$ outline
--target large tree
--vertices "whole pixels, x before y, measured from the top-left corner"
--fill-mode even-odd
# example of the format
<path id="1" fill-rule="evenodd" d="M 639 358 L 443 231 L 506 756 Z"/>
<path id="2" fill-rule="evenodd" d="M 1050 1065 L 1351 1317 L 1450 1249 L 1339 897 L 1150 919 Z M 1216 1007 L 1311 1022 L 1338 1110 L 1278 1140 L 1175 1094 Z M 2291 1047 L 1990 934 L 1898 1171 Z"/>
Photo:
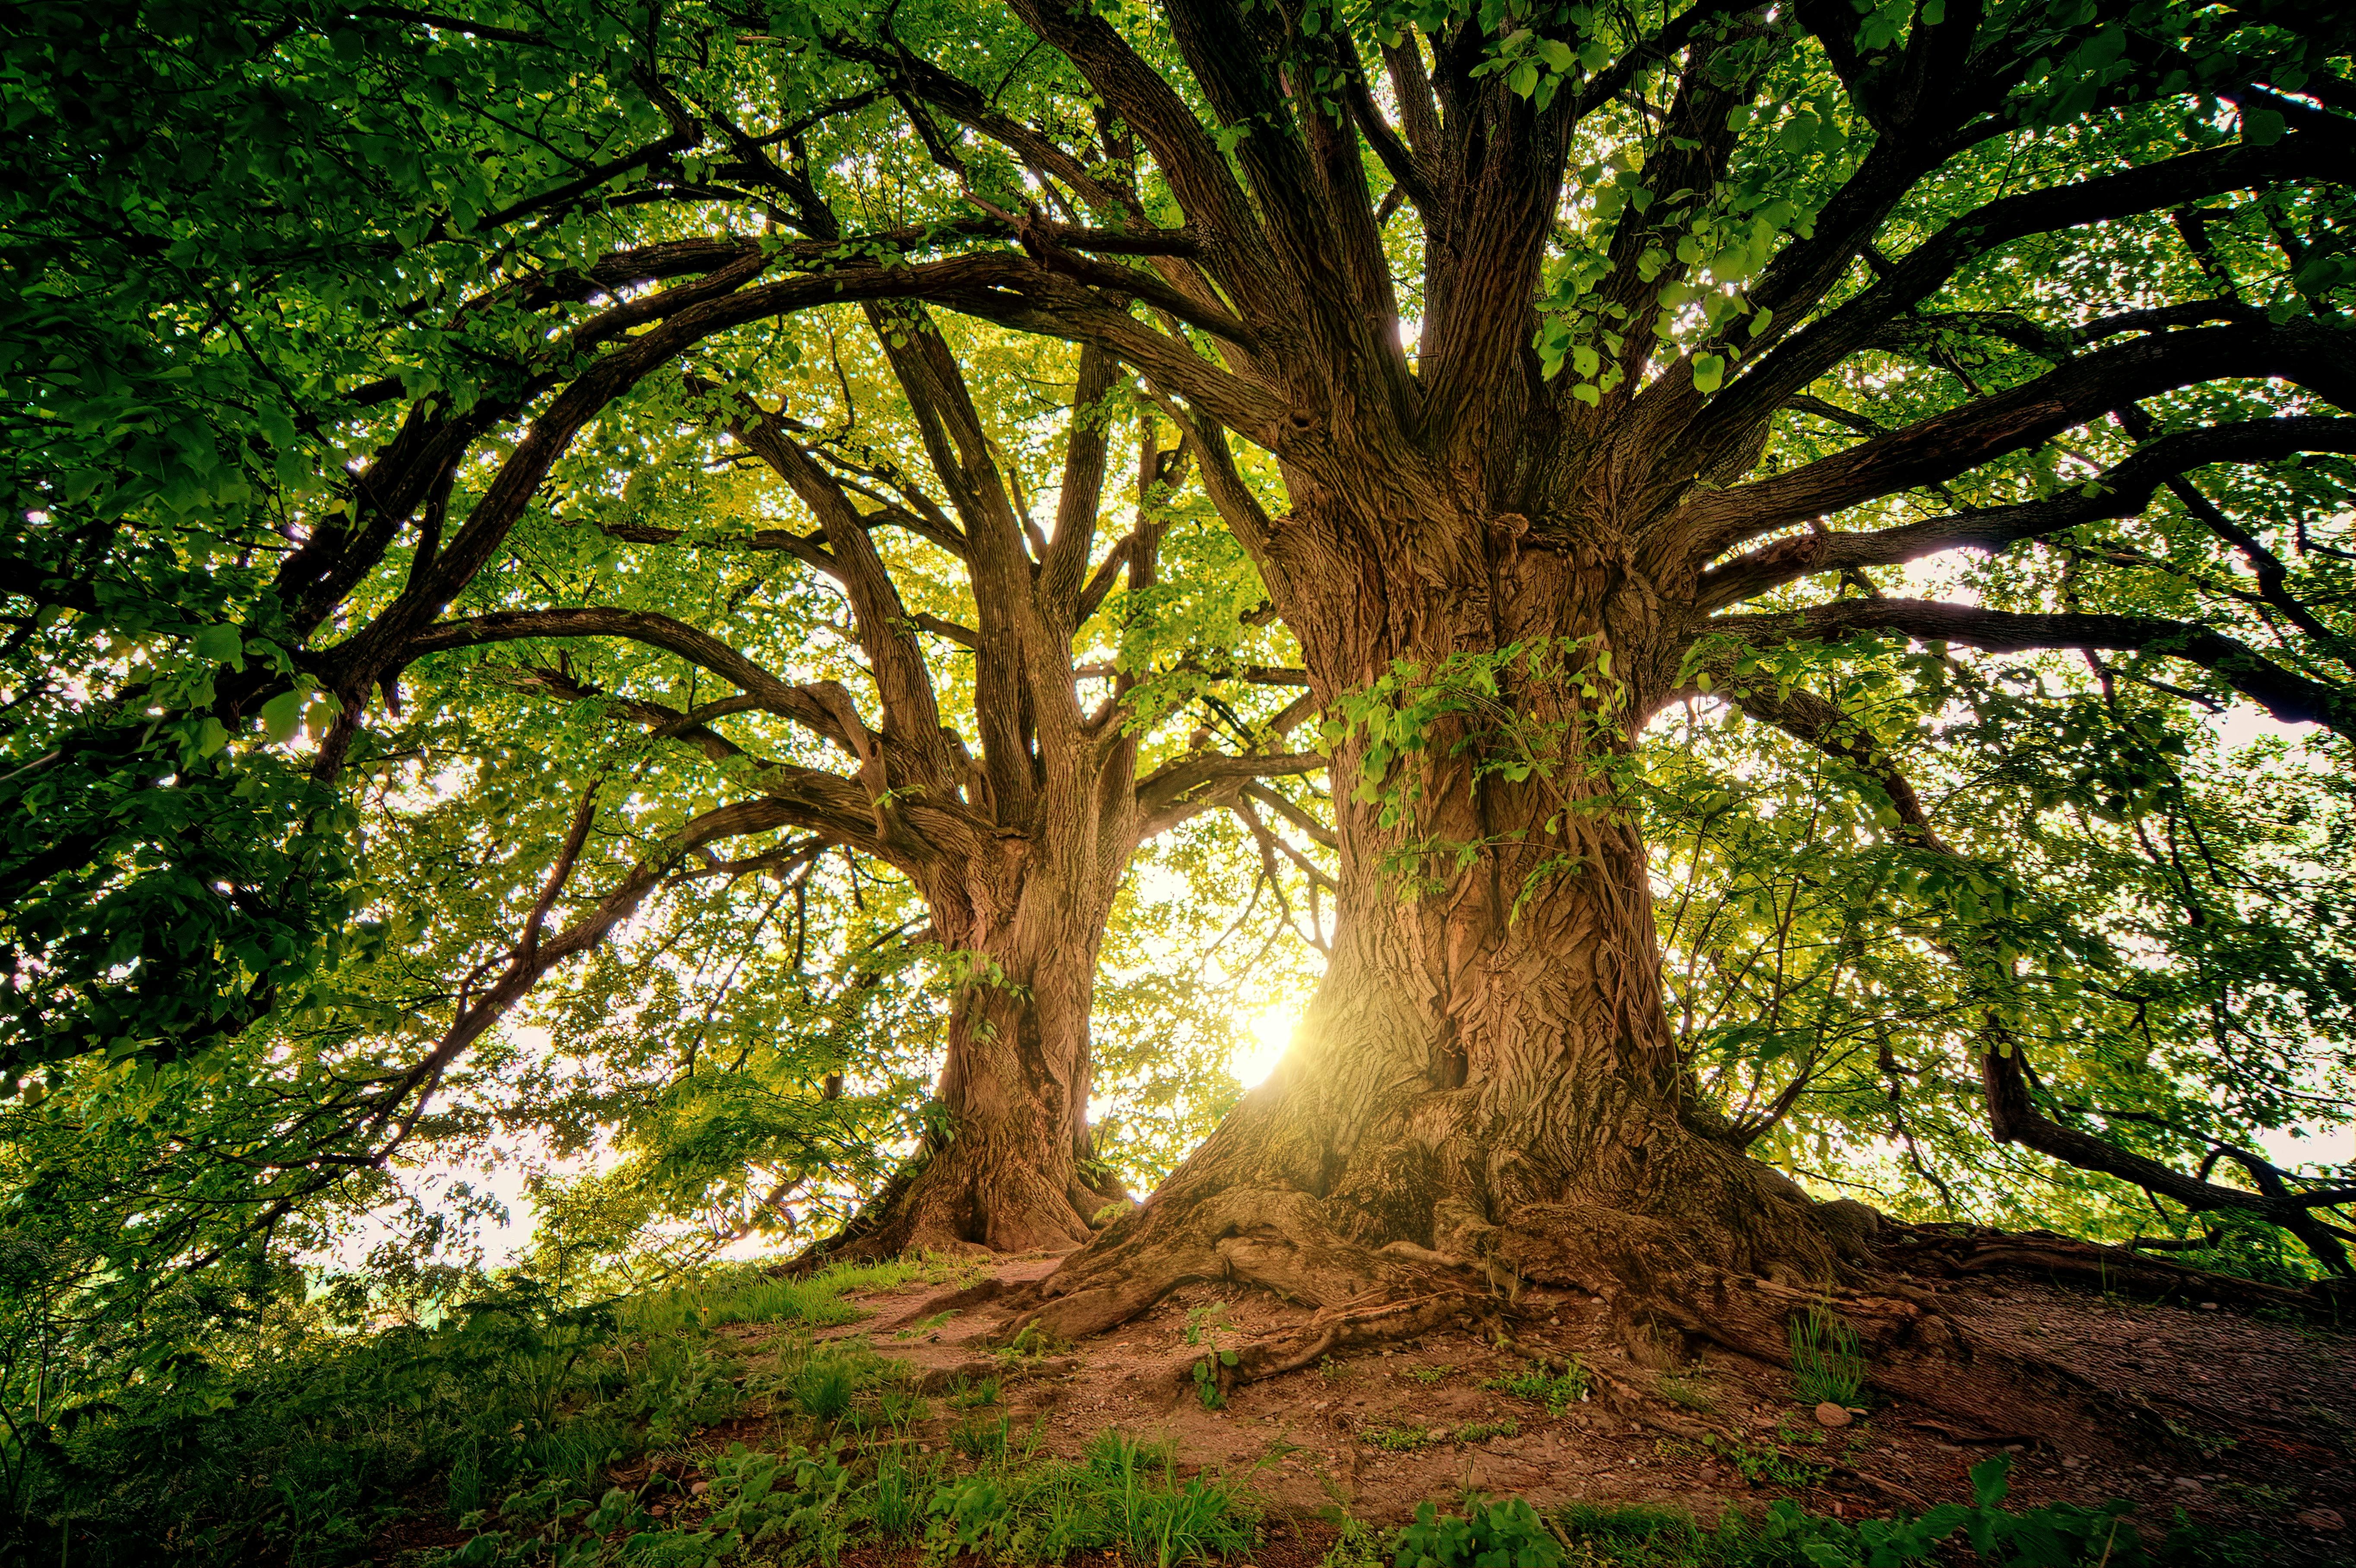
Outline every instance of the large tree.
<path id="1" fill-rule="evenodd" d="M 975 207 L 1010 214 L 1025 247 L 983 294 L 909 279 L 909 292 L 1120 356 L 1167 400 L 1335 719 L 1343 918 L 1326 982 L 1292 1059 L 1151 1200 L 1047 1283 L 1043 1321 L 1074 1333 L 1117 1323 L 1185 1278 L 1259 1284 L 1327 1309 L 1300 1342 L 1264 1348 L 1259 1370 L 1452 1309 L 1484 1267 L 1577 1283 L 1615 1297 L 1624 1319 L 1772 1349 L 1781 1315 L 1741 1279 L 1823 1280 L 1854 1250 L 1854 1233 L 1745 1158 L 1692 1095 L 1665 1019 L 1645 850 L 1614 779 L 1643 723 L 1729 647 L 1883 637 L 1992 650 L 2081 649 L 2356 735 L 2329 546 L 2293 568 L 2287 537 L 2342 503 L 2329 480 L 2236 521 L 2190 475 L 2356 449 L 2341 253 L 2351 127 L 2341 34 L 2288 11 L 1950 5 L 1645 11 L 1340 7 L 1181 0 L 1119 20 L 1042 0 L 1014 9 L 1118 130 L 1085 145 L 1014 117 L 946 45 L 953 16 L 858 25 L 804 16 L 770 37 L 869 61 Z M 2125 1169 L 2096 1138 L 2060 1131 L 2032 1103 L 2021 1046 L 1991 1016 L 1983 1065 L 1996 1134 Z M 1907 563 L 1961 548 L 2007 553 L 2022 609 L 1893 595 Z M 2165 498 L 2181 613 L 2128 613 L 2125 573 L 2151 571 L 2104 530 Z M 2243 1189 L 2158 1170 L 2181 1199 L 2290 1218 L 2334 1195 Z M 1282 498 L 1263 502 L 1236 467 L 1230 435 L 1274 455 Z M 1795 421 L 1828 420 L 1856 440 L 1811 455 L 1785 441 Z M 1798 731 L 1855 749 L 1804 712 L 1779 711 Z M 2206 536 L 2216 566 L 2183 562 L 2185 538 Z"/>
<path id="2" fill-rule="evenodd" d="M 793 853 L 840 846 L 911 880 L 952 974 L 937 1125 L 919 1155 L 830 1250 L 1026 1250 L 1075 1245 L 1123 1191 L 1098 1161 L 1089 1131 L 1089 1024 L 1098 956 L 1116 893 L 1139 846 L 1207 809 L 1235 805 L 1255 780 L 1322 769 L 1323 757 L 1280 745 L 1308 711 L 1305 699 L 1253 702 L 1251 687 L 1298 687 L 1298 672 L 1238 664 L 1230 655 L 1249 572 L 1205 573 L 1211 624 L 1224 603 L 1228 641 L 1159 652 L 1196 666 L 1170 691 L 1154 684 L 1151 602 L 1183 450 L 1162 447 L 1158 413 L 1131 411 L 1101 350 L 1080 351 L 1068 405 L 1043 399 L 1035 379 L 1005 414 L 1063 419 L 1058 463 L 981 411 L 941 329 L 917 307 L 875 305 L 865 313 L 888 375 L 837 337 L 805 381 L 839 379 L 833 396 L 796 396 L 787 411 L 696 385 L 722 449 L 669 408 L 649 413 L 650 443 L 618 417 L 577 453 L 581 482 L 558 505 L 600 519 L 599 569 L 573 585 L 519 567 L 477 582 L 467 605 L 541 603 L 441 619 L 409 640 L 407 657 L 513 643 L 536 651 L 481 672 L 568 702 L 599 701 L 719 765 L 706 783 L 735 831 L 794 828 Z M 1239 686 L 1228 751 L 1205 728 L 1153 744 L 1188 690 Z M 786 559 L 791 569 L 754 567 L 694 601 L 669 557 L 685 552 Z M 572 640 L 632 642 L 669 657 L 608 677 L 549 653 Z M 1109 443 L 1129 437 L 1128 530 L 1100 547 Z M 734 454 L 755 461 L 784 496 L 712 481 L 704 470 Z M 742 730 L 723 720 L 764 713 L 806 733 L 822 754 Z M 819 644 L 839 603 L 853 659 L 829 661 Z M 1126 630 L 1119 661 L 1092 661 L 1074 650 Z M 797 573 L 810 572 L 835 592 L 795 606 Z M 696 677 L 717 677 L 734 690 L 696 700 Z M 631 475 L 625 496 L 598 494 L 616 472 Z M 831 662 L 866 690 L 810 672 Z M 574 838 L 594 819 L 594 799 L 584 798 Z M 1051 517 L 1032 516 L 1033 495 L 1054 497 Z"/>
<path id="3" fill-rule="evenodd" d="M 274 589 L 312 668 L 346 710 L 439 638 L 434 622 L 491 559 L 584 422 L 723 332 L 833 302 L 944 309 L 1079 346 L 1155 398 L 1299 645 L 1334 750 L 1341 917 L 1325 985 L 1293 1057 L 1155 1196 L 1047 1282 L 1044 1320 L 1069 1332 L 1116 1323 L 1184 1279 L 1214 1275 L 1275 1288 L 1325 1309 L 1302 1339 L 1254 1349 L 1247 1373 L 1430 1318 L 1508 1274 L 1569 1281 L 1612 1296 L 1636 1339 L 1663 1328 L 1773 1350 L 1785 1299 L 1750 1282 L 1822 1282 L 1856 1255 L 1859 1215 L 1800 1200 L 1701 1100 L 1667 1023 L 1645 848 L 1629 801 L 1629 758 L 1650 715 L 1706 682 L 1858 768 L 1921 851 L 1938 853 L 1879 741 L 1794 698 L 1794 682 L 1893 640 L 1994 651 L 2080 649 L 2127 677 L 2351 733 L 2338 467 L 2295 458 L 2351 450 L 2343 177 L 2352 144 L 2343 35 L 2289 8 L 2023 5 L 1360 8 L 1185 0 L 1112 15 L 1029 0 L 1012 7 L 676 9 L 618 39 L 594 161 L 531 198 L 566 266 L 532 264 L 440 319 L 465 329 L 515 303 L 577 325 L 503 317 L 497 399 L 421 395 L 348 488 L 352 526 L 305 527 Z M 1991 1007 L 1976 1048 L 1994 1130 L 2209 1204 L 2287 1220 L 2330 1198 L 2133 1166 L 2041 1108 L 2019 1034 Z M 562 50 L 527 12 L 451 18 L 373 8 L 328 37 L 391 60 L 404 38 Z M 182 711 L 142 686 L 97 743 L 62 748 L 96 797 Z M 133 860 L 145 824 L 18 855 L 12 880 L 63 910 L 94 854 Z M 1912 598 L 1912 563 L 1966 549 L 2000 561 L 1967 599 Z M 396 538 L 423 561 L 367 624 L 323 634 L 357 581 L 391 567 Z M 594 226 L 653 212 L 660 244 L 572 258 Z M 230 357 L 252 325 L 234 299 L 178 308 Z M 87 552 L 107 536 L 68 529 L 77 485 L 49 478 L 39 525 Z M 1049 539 L 1012 614 L 1052 626 Z M 437 485 L 479 441 L 498 458 L 464 487 L 464 524 Z M 223 678 L 215 720 L 243 720 L 279 688 Z M 357 427 L 397 393 L 344 391 L 325 411 Z M 1815 647 L 1762 688 L 1749 646 Z M 2001 998 L 2007 951 L 1958 947 Z M 1873 1331 L 1903 1334 L 1917 1308 L 1885 1296 Z M 929 346 L 902 365 L 948 385 Z M 854 207 L 876 226 L 846 235 L 830 214 Z"/>
<path id="4" fill-rule="evenodd" d="M 837 846 L 910 877 L 956 979 L 935 1136 L 859 1231 L 861 1247 L 1072 1245 L 1119 1189 L 1090 1159 L 1087 1025 L 1098 944 L 1125 867 L 1141 843 L 1262 779 L 1323 766 L 1279 742 L 1309 711 L 1298 672 L 1237 662 L 1256 591 L 1239 561 L 1199 604 L 1173 608 L 1156 576 L 1187 460 L 1100 347 L 1023 364 L 1066 389 L 1025 395 L 1054 458 L 978 406 L 948 343 L 889 258 L 903 247 L 1009 234 L 1008 222 L 913 225 L 893 190 L 811 182 L 814 166 L 857 167 L 880 92 L 858 64 L 755 79 L 742 53 L 710 54 L 724 18 L 577 11 L 472 18 L 294 4 L 204 14 L 166 5 L 103 17 L 43 11 L 9 36 L 30 113 L 113 112 L 96 166 L 64 148 L 11 211 L 12 600 L 5 889 L 8 1087 L 104 1051 L 197 1070 L 263 1020 L 325 1019 L 327 1036 L 375 1040 L 383 1011 L 337 976 L 382 952 L 386 910 L 359 907 L 351 795 L 392 763 L 411 667 L 471 646 L 520 645 L 506 682 L 600 709 L 711 764 L 686 813 L 648 815 L 627 749 L 547 770 L 568 797 L 552 835 L 521 813 L 493 837 L 508 865 L 543 870 L 507 940 L 403 1016 L 271 1135 L 245 1217 L 262 1233 L 308 1196 L 401 1150 L 456 1064 L 557 966 L 599 945 L 654 893 L 706 864 L 786 876 Z M 784 561 L 695 603 L 662 554 Z M 744 460 L 773 475 L 773 494 L 669 485 L 659 469 Z M 549 574 L 543 545 L 590 522 L 602 571 Z M 876 342 L 862 421 L 841 336 Z M 817 573 L 849 613 L 841 624 L 812 611 L 795 572 Z M 986 291 L 1002 264 L 987 253 L 948 265 Z M 583 640 L 647 654 L 637 665 L 562 650 Z M 1175 719 L 1202 696 L 1228 743 Z"/>

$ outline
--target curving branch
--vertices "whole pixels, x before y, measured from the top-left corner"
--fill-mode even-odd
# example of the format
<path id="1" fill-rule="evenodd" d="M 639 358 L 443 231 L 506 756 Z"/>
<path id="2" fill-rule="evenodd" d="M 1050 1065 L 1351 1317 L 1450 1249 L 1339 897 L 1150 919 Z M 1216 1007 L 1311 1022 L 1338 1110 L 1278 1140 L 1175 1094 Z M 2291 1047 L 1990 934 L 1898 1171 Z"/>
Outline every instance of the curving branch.
<path id="1" fill-rule="evenodd" d="M 2345 162 L 2325 137 L 2300 132 L 2267 147 L 2241 143 L 2172 157 L 2137 168 L 1998 199 L 1959 217 L 1902 259 L 1871 287 L 1788 336 L 1727 385 L 1680 438 L 1665 448 L 1654 469 L 1664 482 L 1675 484 L 1711 468 L 1794 394 L 1872 342 L 1886 324 L 1929 297 L 1972 260 L 2029 235 L 2156 211 L 2225 192 L 2286 179 L 2338 177 Z M 1762 301 L 1783 314 L 1786 302 L 1762 296 Z"/>
<path id="2" fill-rule="evenodd" d="M 855 756 L 859 753 L 844 723 L 841 702 L 814 687 L 787 683 L 711 635 L 657 613 L 594 606 L 492 613 L 432 625 L 418 632 L 404 645 L 402 664 L 435 652 L 519 640 L 616 637 L 659 648 L 734 683 L 761 709 L 791 719 Z"/>
<path id="3" fill-rule="evenodd" d="M 2177 658 L 2206 669 L 2285 722 L 2317 722 L 2356 740 L 2356 696 L 2283 668 L 2246 645 L 2204 625 L 2154 617 L 2091 613 L 2015 613 L 1922 600 L 1870 599 L 1846 601 L 1790 613 L 1718 616 L 1693 627 L 1696 638 L 1722 636 L 1754 645 L 1797 640 L 1830 640 L 1860 634 L 1890 634 L 1926 642 L 1954 642 L 1996 653 L 2068 648 L 2136 652 Z"/>
<path id="4" fill-rule="evenodd" d="M 1268 777 L 1312 773 L 1324 769 L 1329 760 L 1319 752 L 1260 754 L 1197 753 L 1172 761 L 1139 781 L 1136 789 L 1140 816 L 1139 839 L 1142 841 L 1175 827 L 1204 811 L 1229 805 L 1250 782 Z"/>
<path id="5" fill-rule="evenodd" d="M 2334 325 L 2302 324 L 2266 331 L 2244 325 L 2194 328 L 2141 338 L 2087 354 L 2017 387 L 1925 419 L 1781 475 L 1722 491 L 1705 491 L 1669 515 L 1663 526 L 1696 566 L 1755 535 L 1899 492 L 1953 479 L 2000 455 L 2030 447 L 2112 410 L 2175 388 L 2231 377 L 2279 376 L 2308 387 L 2340 407 L 2356 409 L 2356 336 Z"/>
<path id="6" fill-rule="evenodd" d="M 1697 579 L 1695 608 L 1711 612 L 1808 575 L 1907 562 L 1955 548 L 1998 551 L 2012 544 L 2094 522 L 2140 514 L 2159 488 L 2171 488 L 2186 472 L 2211 464 L 2271 462 L 2302 453 L 2356 453 L 2356 419 L 2285 416 L 2174 432 L 2152 442 L 2087 483 L 2049 499 L 1968 511 L 1871 532 L 1814 533 L 1780 540 L 1709 569 Z M 2240 546 L 2249 536 L 2218 516 L 2208 524 Z"/>

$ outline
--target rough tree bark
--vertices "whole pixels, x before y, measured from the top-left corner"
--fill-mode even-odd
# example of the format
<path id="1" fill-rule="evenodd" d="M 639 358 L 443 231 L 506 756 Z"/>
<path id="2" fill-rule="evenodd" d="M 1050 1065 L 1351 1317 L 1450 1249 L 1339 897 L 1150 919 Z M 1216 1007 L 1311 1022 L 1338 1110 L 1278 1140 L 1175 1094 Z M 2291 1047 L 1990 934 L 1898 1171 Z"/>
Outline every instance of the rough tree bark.
<path id="1" fill-rule="evenodd" d="M 1612 560 L 1525 548 L 1522 517 L 1473 513 L 1410 532 L 1428 546 L 1409 572 L 1388 549 L 1388 571 L 1310 548 L 1291 554 L 1270 585 L 1327 704 L 1403 662 L 1430 674 L 1470 656 L 1497 672 L 1494 713 L 1455 717 L 1383 773 L 1370 800 L 1355 790 L 1368 742 L 1355 730 L 1333 757 L 1343 891 L 1331 964 L 1292 1052 L 1149 1201 L 1049 1280 L 1036 1320 L 1066 1336 L 1108 1328 L 1191 1277 L 1258 1285 L 1327 1310 L 1301 1341 L 1258 1348 L 1244 1376 L 1323 1351 L 1357 1324 L 1376 1335 L 1462 1309 L 1464 1296 L 1513 1278 L 1552 1277 L 1612 1294 L 1637 1341 L 1689 1316 L 1661 1310 L 1702 1271 L 1747 1273 L 1804 1288 L 1830 1281 L 1855 1244 L 1849 1208 L 1826 1225 L 1789 1180 L 1717 1141 L 1686 1092 L 1663 997 L 1644 844 L 1612 796 L 1610 772 L 1676 676 L 1678 643 L 1655 600 Z M 1359 493 L 1295 482 L 1328 516 L 1280 524 L 1280 538 L 1373 537 L 1376 521 L 1431 503 L 1430 490 L 1365 494 L 1369 476 L 1414 474 L 1417 464 L 1398 452 L 1329 471 Z M 1545 764 L 1519 780 L 1503 769 L 1512 746 Z"/>
<path id="2" fill-rule="evenodd" d="M 1028 1321 L 1070 1335 L 1109 1328 L 1189 1278 L 1262 1285 L 1318 1308 L 1302 1329 L 1246 1350 L 1237 1376 L 1282 1371 L 1350 1339 L 1412 1328 L 1520 1277 L 1558 1280 L 1611 1296 L 1632 1344 L 1701 1337 L 1780 1360 L 1789 1311 L 1830 1284 L 1876 1345 L 1944 1353 L 1954 1338 L 1917 1298 L 1863 1268 L 1861 1205 L 1819 1204 L 1732 1147 L 1687 1098 L 1664 1017 L 1643 843 L 1612 804 L 1611 770 L 1699 639 L 1778 640 L 1876 630 L 1991 647 L 2120 646 L 2170 653 L 2280 714 L 2356 727 L 2338 690 L 2207 626 L 2124 615 L 2019 615 L 1874 596 L 1782 617 L 1719 613 L 1802 580 L 1979 543 L 1996 549 L 2139 509 L 2165 479 L 2200 463 L 2346 446 L 2356 421 L 2269 419 L 2159 443 L 2072 495 L 1876 531 L 1825 533 L 1822 518 L 1896 493 L 1927 490 L 2143 399 L 2224 376 L 2275 375 L 2350 407 L 2340 327 L 2271 325 L 2235 304 L 2116 313 L 2040 344 L 2047 371 L 1796 468 L 1754 474 L 1778 416 L 1837 366 L 1891 336 L 1971 261 L 2015 240 L 2270 181 L 2326 178 L 2345 123 L 2305 108 L 2291 136 L 2206 148 L 1985 203 L 1890 261 L 1877 241 L 1907 191 L 1959 152 L 2005 133 L 2037 49 L 1973 7 L 1918 18 L 1902 50 L 1869 51 L 1842 7 L 1804 7 L 1798 20 L 1701 0 L 1539 95 L 1515 91 L 1474 19 L 1384 43 L 1393 127 L 1351 39 L 1228 0 L 1168 0 L 1172 39 L 1226 144 L 1104 19 L 1044 0 L 1014 6 L 1141 138 L 1185 215 L 1184 249 L 1151 256 L 1152 275 L 1033 246 L 1044 263 L 1021 296 L 968 297 L 960 309 L 1100 345 L 1135 367 L 1188 432 L 1206 485 L 1301 644 L 1314 697 L 1331 708 L 1395 672 L 1486 661 L 1499 688 L 1440 720 L 1422 749 L 1394 759 L 1356 731 L 1333 754 L 1343 887 L 1331 967 L 1291 1056 L 1153 1196 L 1047 1279 Z M 1723 186 L 1772 61 L 1820 47 L 1874 134 L 1872 149 L 1741 293 L 1749 328 L 1678 326 L 1677 304 L 1708 283 L 1666 210 Z M 1561 200 L 1578 131 L 1642 81 L 1648 126 L 1635 178 L 1668 208 L 1633 204 L 1593 224 L 1603 272 L 1581 308 L 1612 312 L 1601 366 L 1548 378 L 1535 355 L 1542 264 L 1583 216 Z M 1422 219 L 1420 320 L 1409 360 L 1382 226 L 1404 201 Z M 905 65 L 895 86 L 1036 162 L 1038 136 L 996 123 L 934 68 Z M 1283 476 L 1286 515 L 1268 517 L 1226 455 L 1223 429 L 1270 453 Z M 1118 231 L 1154 234 L 1120 188 L 1061 175 Z M 1536 748 L 1536 772 L 1492 768 L 1501 733 Z M 1164 333 L 1105 309 L 1113 295 L 1151 301 Z M 1376 801 L 1352 796 L 1365 761 L 1380 764 Z M 1374 201 L 1368 153 L 1393 187 Z"/>

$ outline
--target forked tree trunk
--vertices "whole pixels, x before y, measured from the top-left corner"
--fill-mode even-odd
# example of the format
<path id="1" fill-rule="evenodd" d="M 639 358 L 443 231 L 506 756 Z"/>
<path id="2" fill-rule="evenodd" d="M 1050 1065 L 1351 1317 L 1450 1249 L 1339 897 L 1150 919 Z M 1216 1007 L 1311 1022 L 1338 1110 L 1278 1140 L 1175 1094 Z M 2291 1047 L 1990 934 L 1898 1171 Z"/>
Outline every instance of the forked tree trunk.
<path id="1" fill-rule="evenodd" d="M 1342 869 L 1341 918 L 1330 965 L 1292 1052 L 1151 1198 L 1048 1280 L 1038 1319 L 1064 1335 L 1091 1333 L 1132 1315 L 1183 1280 L 1208 1277 L 1259 1285 L 1324 1309 L 1330 1331 L 1289 1352 L 1305 1360 L 1353 1317 L 1397 1327 L 1523 1277 L 1558 1278 L 1621 1299 L 1632 1330 L 1683 1327 L 1684 1310 L 1655 1313 L 1702 1273 L 1822 1286 L 1837 1271 L 1844 1241 L 1788 1179 L 1697 1131 L 1665 1013 L 1644 842 L 1610 784 L 1637 724 L 1676 674 L 1649 600 L 1617 564 L 1516 549 L 1518 517 L 1456 532 L 1488 543 L 1437 581 L 1386 584 L 1377 578 L 1296 572 L 1276 591 L 1327 703 L 1408 661 L 1431 678 L 1453 655 L 1494 673 L 1495 699 L 1437 726 L 1382 775 L 1374 802 L 1355 797 L 1367 742 L 1355 731 L 1332 760 Z M 1538 770 L 1515 779 L 1516 752 Z"/>

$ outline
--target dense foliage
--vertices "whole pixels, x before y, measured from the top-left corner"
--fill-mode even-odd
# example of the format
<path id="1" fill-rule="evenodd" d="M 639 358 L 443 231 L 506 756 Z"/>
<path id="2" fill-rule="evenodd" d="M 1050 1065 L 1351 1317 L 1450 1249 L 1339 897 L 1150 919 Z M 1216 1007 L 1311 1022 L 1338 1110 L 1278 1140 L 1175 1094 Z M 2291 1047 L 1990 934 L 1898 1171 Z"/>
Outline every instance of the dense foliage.
<path id="1" fill-rule="evenodd" d="M 1096 1174 L 1149 1189 L 1235 1104 L 1234 1051 L 1310 990 L 1338 906 L 1333 803 L 1282 740 L 1307 677 L 1251 546 L 1293 499 L 1219 293 L 1191 269 L 1204 187 L 1018 13 L 963 5 L 17 5 L 0 72 L 17 176 L 0 202 L 0 1499 L 19 1525 L 165 1532 L 187 1554 L 348 1551 L 390 1501 L 466 1450 L 452 1506 L 596 1466 L 730 1405 L 707 1345 L 680 1340 L 648 1409 L 570 1349 L 607 1333 L 613 1297 L 693 1278 L 727 1250 L 822 1238 L 951 1129 L 931 1098 L 951 1024 L 995 960 L 942 940 L 858 750 L 859 720 L 926 693 L 940 757 L 1028 777 L 1040 720 L 984 669 L 1002 596 L 975 521 L 1003 496 L 1012 551 L 1044 569 L 1090 436 L 1114 454 L 1075 575 L 1068 688 L 1164 790 L 1108 917 L 1092 1009 Z M 1673 699 L 1605 773 L 1648 844 L 1680 1069 L 1719 1133 L 1812 1184 L 1909 1218 L 2055 1227 L 2290 1285 L 2341 1265 L 2342 1220 L 2190 1205 L 2142 1178 L 2160 1167 L 2256 1198 L 2356 1184 L 2356 1168 L 2293 1157 L 2355 1115 L 2355 571 L 2348 405 L 2352 80 L 2344 20 L 2284 5 L 1926 3 L 1727 30 L 1698 133 L 1664 62 L 1730 8 L 1273 5 L 1248 52 L 1343 123 L 1408 358 L 1446 348 L 1428 228 L 1443 208 L 1411 88 L 1442 64 L 1531 108 L 1586 101 L 1510 365 L 1576 419 L 1663 388 L 1728 411 L 1835 323 L 1848 350 L 1798 378 L 1738 472 L 1765 517 L 1703 574 L 1719 626 L 1681 653 Z M 1447 751 L 1518 785 L 1558 763 L 1509 692 L 1544 650 L 1520 645 L 1452 667 L 1357 669 L 1325 742 L 1387 737 L 1336 789 L 1413 816 L 1392 763 Z M 1957 26 L 2008 40 L 1995 104 L 1888 196 L 1853 266 L 1794 283 L 1892 152 L 1916 54 Z M 1103 16 L 1200 126 L 1205 162 L 1261 190 L 1292 112 L 1191 75 L 1172 15 L 1140 5 Z M 2116 1153 L 2073 1163 L 1991 1133 L 1983 1061 L 2015 1061 L 2039 1115 Z M 873 574 L 851 583 L 818 495 L 873 545 Z M 1477 863 L 1483 845 L 1430 839 L 1400 884 Z M 536 1226 L 519 1258 L 481 1250 L 519 1191 Z M 911 368 L 933 347 L 960 378 L 953 397 Z M 218 1508 L 266 1474 L 280 1504 Z"/>

